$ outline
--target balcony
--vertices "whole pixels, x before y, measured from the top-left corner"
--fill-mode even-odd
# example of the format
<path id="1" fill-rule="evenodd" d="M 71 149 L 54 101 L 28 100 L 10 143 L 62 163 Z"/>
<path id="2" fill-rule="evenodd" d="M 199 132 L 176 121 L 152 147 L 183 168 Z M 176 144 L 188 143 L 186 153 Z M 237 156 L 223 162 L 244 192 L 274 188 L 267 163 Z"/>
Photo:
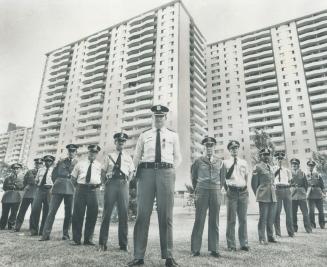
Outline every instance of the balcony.
<path id="1" fill-rule="evenodd" d="M 154 75 L 152 74 L 142 74 L 144 75 L 140 75 L 134 78 L 127 79 L 126 82 L 130 83 L 134 83 L 138 84 L 152 81 L 154 80 Z"/>
<path id="2" fill-rule="evenodd" d="M 155 62 L 155 57 L 148 57 L 150 58 L 145 58 L 141 60 L 131 63 L 127 64 L 126 71 L 127 71 L 149 65 L 153 65 Z"/>
<path id="3" fill-rule="evenodd" d="M 322 103 L 317 104 L 311 103 L 311 108 L 312 112 L 321 110 L 325 110 L 327 106 L 327 98 L 326 101 Z"/>
<path id="4" fill-rule="evenodd" d="M 43 137 L 48 136 L 59 136 L 60 130 L 60 128 L 56 128 L 58 129 L 54 129 L 43 131 L 40 132 L 40 137 L 43 136 Z"/>
<path id="5" fill-rule="evenodd" d="M 138 75 L 141 75 L 150 73 L 154 72 L 154 66 L 152 65 L 146 65 L 148 66 L 143 66 L 143 67 L 127 71 L 125 76 L 126 78 L 127 79 L 132 78 Z"/>
<path id="6" fill-rule="evenodd" d="M 141 100 L 143 101 L 138 101 L 133 103 L 125 104 L 123 108 L 123 109 L 125 112 L 134 110 L 134 109 L 138 108 L 142 109 L 140 108 L 151 108 L 152 106 L 153 100 Z"/>
<path id="7" fill-rule="evenodd" d="M 124 112 L 123 117 L 122 115 L 122 120 L 129 120 L 135 118 L 150 116 L 151 114 L 150 110 L 146 108 L 147 109 L 140 109 L 135 111 L 129 112 Z"/>
<path id="8" fill-rule="evenodd" d="M 248 86 L 255 84 L 258 82 L 259 82 L 264 79 L 265 80 L 272 79 L 276 77 L 276 74 L 274 69 L 273 71 L 269 71 L 265 72 L 261 71 L 256 73 L 252 73 L 252 75 L 246 76 L 245 77 L 245 84 Z"/>
<path id="9" fill-rule="evenodd" d="M 263 95 L 271 93 L 278 93 L 278 91 L 277 86 L 273 86 L 275 87 L 270 87 L 262 89 L 259 88 L 259 89 L 251 91 L 247 91 L 246 94 L 247 98 L 250 100 L 249 96 L 250 97 L 255 96 L 261 97 Z"/>
<path id="10" fill-rule="evenodd" d="M 146 14 L 139 16 L 134 19 L 130 20 L 129 25 L 131 29 L 136 26 L 137 27 L 141 26 L 139 25 L 146 21 L 151 20 L 152 20 L 156 17 L 155 13 L 149 13 L 147 14 Z"/>
<path id="11" fill-rule="evenodd" d="M 155 47 L 155 43 L 152 41 L 147 41 L 149 42 L 144 42 L 138 45 L 131 47 L 127 49 L 127 54 L 128 56 L 133 55 L 142 51 L 149 49 L 154 49 Z"/>
<path id="12" fill-rule="evenodd" d="M 103 89 L 105 86 L 105 81 L 104 79 L 102 80 L 98 80 L 84 85 L 81 89 L 82 93 L 80 94 L 84 94 L 85 91 L 87 94 L 91 91 L 89 90 L 99 89 L 97 88 Z"/>
<path id="13" fill-rule="evenodd" d="M 103 107 L 103 105 L 101 104 L 91 104 L 93 105 L 81 106 L 80 107 L 79 112 L 80 114 L 96 111 L 102 111 Z"/>
<path id="14" fill-rule="evenodd" d="M 260 105 L 252 106 L 248 106 L 247 109 L 248 113 L 256 111 L 267 110 L 267 109 L 280 108 L 279 102 L 275 102 L 271 103 L 263 103 Z"/>
<path id="15" fill-rule="evenodd" d="M 326 119 L 327 122 L 327 111 L 322 111 L 324 112 L 314 113 L 312 115 L 313 119 Z M 327 106 L 326 107 L 327 109 Z"/>
<path id="16" fill-rule="evenodd" d="M 90 136 L 100 135 L 101 131 L 100 129 L 88 129 L 84 130 L 78 130 L 77 135 L 76 133 L 76 137 L 87 136 L 85 137 Z"/>
<path id="17" fill-rule="evenodd" d="M 54 122 L 43 123 L 40 125 L 40 129 L 46 129 L 44 128 L 48 129 L 57 128 L 55 129 L 60 128 L 61 124 L 61 121 L 52 121 Z"/>
<path id="18" fill-rule="evenodd" d="M 106 77 L 106 75 L 103 71 L 102 73 L 98 73 L 88 77 L 85 77 L 83 81 L 83 84 L 87 84 L 88 85 L 92 83 L 93 82 L 105 79 Z"/>
<path id="19" fill-rule="evenodd" d="M 272 117 L 280 116 L 281 118 L 281 114 L 280 110 L 276 111 L 271 111 L 263 113 L 259 114 L 261 113 L 252 114 L 248 114 L 248 119 L 249 121 L 255 119 L 267 118 Z"/>
<path id="20" fill-rule="evenodd" d="M 62 120 L 62 116 L 58 114 L 52 114 L 54 115 L 44 116 L 41 121 L 42 122 L 43 122 L 50 121 L 48 122 L 55 121 L 60 121 Z"/>
<path id="21" fill-rule="evenodd" d="M 63 112 L 63 107 L 59 106 L 60 107 L 49 108 L 51 109 L 45 109 L 43 113 L 43 115 L 48 116 L 46 115 L 58 114 L 62 114 Z"/>
<path id="22" fill-rule="evenodd" d="M 314 16 L 310 16 L 301 20 L 297 21 L 297 27 L 300 28 L 299 31 L 303 31 L 304 30 L 310 26 L 314 25 L 322 21 L 323 21 L 327 20 L 327 15 L 325 12 Z"/>
<path id="23" fill-rule="evenodd" d="M 249 128 L 250 127 L 262 127 L 266 126 L 270 125 L 268 126 L 282 125 L 282 119 L 280 118 L 276 119 L 271 119 L 267 120 L 263 119 L 262 121 L 254 122 L 252 122 L 248 121 Z"/>
<path id="24" fill-rule="evenodd" d="M 57 57 L 61 56 L 61 55 L 71 51 L 72 49 L 72 47 L 68 46 L 61 48 L 57 50 L 53 53 L 52 52 L 53 57 Z"/>
<path id="25" fill-rule="evenodd" d="M 150 90 L 154 88 L 154 83 L 152 82 L 149 82 L 145 83 L 141 83 L 134 86 L 128 86 L 128 83 L 126 86 L 123 90 L 123 91 L 125 95 L 132 94 L 136 92 L 138 92 Z"/>
<path id="26" fill-rule="evenodd" d="M 66 91 L 67 90 L 66 85 L 61 85 L 63 86 L 53 87 L 49 88 L 47 93 L 45 93 L 49 96 L 54 96 L 58 94 L 58 95 L 62 96 Z"/>
<path id="27" fill-rule="evenodd" d="M 146 50 L 140 51 L 139 53 L 129 57 L 127 60 L 127 64 L 135 62 L 141 60 L 145 58 L 151 57 L 155 55 L 155 51 L 152 49 L 148 49 Z"/>
<path id="28" fill-rule="evenodd" d="M 104 94 L 97 94 L 91 97 L 86 98 L 82 98 L 80 102 L 80 106 L 82 107 L 94 104 L 103 103 L 104 99 Z"/>
<path id="29" fill-rule="evenodd" d="M 270 79 L 268 80 L 260 81 L 259 79 L 259 81 L 255 83 L 251 83 L 250 85 L 246 85 L 246 90 L 249 90 L 257 88 L 268 87 L 270 86 L 275 87 L 277 84 L 277 80 L 275 79 Z"/>
<path id="30" fill-rule="evenodd" d="M 83 113 L 85 114 L 81 113 L 80 114 L 78 121 L 98 119 L 102 118 L 102 110 L 100 111 L 93 112 Z"/>
<path id="31" fill-rule="evenodd" d="M 263 38 L 271 37 L 269 29 L 264 31 L 259 31 L 248 34 L 242 37 L 242 44 L 249 43 L 257 42 L 259 40 Z"/>
<path id="32" fill-rule="evenodd" d="M 150 34 L 156 33 L 156 27 L 154 26 L 150 26 L 148 27 L 144 27 L 140 29 L 139 30 L 132 33 L 131 32 L 128 39 L 132 41 L 141 37 L 145 35 Z"/>
<path id="33" fill-rule="evenodd" d="M 138 92 L 134 94 L 124 95 L 123 100 L 122 98 L 123 103 L 127 103 L 132 101 L 135 100 L 135 101 L 148 99 L 153 97 L 153 91 L 151 90 L 147 91 Z"/>
<path id="34" fill-rule="evenodd" d="M 265 51 L 254 54 L 246 55 L 248 56 L 243 56 L 243 60 L 244 66 L 247 63 L 253 63 L 255 60 L 257 64 L 259 64 L 259 60 L 270 58 L 273 58 L 273 54 L 272 50 L 269 51 Z"/>
<path id="35" fill-rule="evenodd" d="M 151 33 L 152 34 L 148 34 L 141 36 L 140 37 L 129 41 L 127 46 L 130 48 L 131 47 L 133 47 L 145 42 L 152 41 L 154 41 L 156 38 L 155 34 Z"/>
<path id="36" fill-rule="evenodd" d="M 101 126 L 102 121 L 100 119 L 96 119 L 94 120 L 90 120 L 82 121 L 78 122 L 78 124 L 77 128 L 84 128 L 92 126 L 96 126 L 96 128 L 100 128 Z"/>
<path id="37" fill-rule="evenodd" d="M 88 56 L 92 56 L 97 54 L 103 51 L 105 51 L 109 50 L 109 44 L 102 44 L 100 45 L 93 47 L 95 48 L 89 49 L 87 50 L 86 55 Z"/>
<path id="38" fill-rule="evenodd" d="M 102 37 L 96 40 L 97 41 L 89 42 L 87 44 L 87 49 L 93 49 L 97 47 L 98 46 L 105 44 L 110 45 L 110 38 L 108 37 Z"/>
<path id="39" fill-rule="evenodd" d="M 326 82 L 327 80 L 327 75 L 325 76 L 319 77 L 312 79 L 307 79 L 307 83 L 308 87 L 314 86 L 315 84 L 319 84 L 323 82 Z"/>
<path id="40" fill-rule="evenodd" d="M 144 20 L 143 22 L 137 23 L 130 26 L 130 30 L 129 31 L 130 33 L 134 33 L 139 31 L 143 28 L 144 28 L 156 25 L 156 21 L 154 17 L 152 17 L 152 18 Z"/>
<path id="41" fill-rule="evenodd" d="M 91 64 L 95 64 L 93 63 L 100 59 L 107 60 L 109 56 L 107 51 L 102 51 L 98 52 L 98 53 L 91 56 L 87 57 L 85 61 L 86 63 L 86 65 Z"/>
<path id="42" fill-rule="evenodd" d="M 149 125 L 149 126 L 152 125 L 152 115 L 151 112 L 148 118 L 142 118 L 144 119 L 139 118 L 132 121 L 123 121 L 122 125 L 124 126 L 122 127 L 137 127 Z"/>
<path id="43" fill-rule="evenodd" d="M 104 73 L 106 71 L 107 67 L 107 65 L 105 64 L 97 66 L 93 67 L 95 68 L 90 68 L 90 69 L 84 72 L 84 76 L 87 77 L 89 77 L 96 74 L 100 73 Z"/>
<path id="44" fill-rule="evenodd" d="M 107 30 L 105 31 L 103 31 L 95 34 L 89 37 L 87 40 L 89 43 L 93 43 L 98 41 L 102 39 L 102 38 L 106 38 L 111 36 L 110 32 Z"/>

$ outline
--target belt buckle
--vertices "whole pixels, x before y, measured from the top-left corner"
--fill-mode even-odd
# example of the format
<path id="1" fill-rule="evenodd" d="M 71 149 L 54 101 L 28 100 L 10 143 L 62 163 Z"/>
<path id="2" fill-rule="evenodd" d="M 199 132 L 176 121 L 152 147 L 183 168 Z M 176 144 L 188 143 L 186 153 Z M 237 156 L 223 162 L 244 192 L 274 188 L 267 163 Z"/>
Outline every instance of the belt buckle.
<path id="1" fill-rule="evenodd" d="M 156 162 L 154 164 L 154 169 L 158 169 L 159 164 L 160 163 Z"/>

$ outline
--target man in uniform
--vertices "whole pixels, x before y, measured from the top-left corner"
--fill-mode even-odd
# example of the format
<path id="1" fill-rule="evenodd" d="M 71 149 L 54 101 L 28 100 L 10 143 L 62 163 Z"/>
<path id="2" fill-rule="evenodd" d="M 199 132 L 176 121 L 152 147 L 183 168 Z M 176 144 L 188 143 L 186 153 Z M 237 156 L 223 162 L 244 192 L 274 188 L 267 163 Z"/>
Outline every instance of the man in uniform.
<path id="1" fill-rule="evenodd" d="M 77 162 L 76 155 L 78 146 L 74 144 L 70 144 L 65 147 L 68 151 L 68 157 L 59 161 L 54 168 L 52 175 L 53 187 L 51 191 L 52 194 L 50 202 L 49 211 L 40 241 L 45 241 L 50 240 L 50 235 L 57 211 L 62 201 L 64 200 L 65 210 L 65 214 L 63 226 L 63 235 L 62 240 L 69 240 L 69 229 L 71 225 L 72 209 L 73 196 L 74 192 L 74 187 L 71 180 L 71 173 L 73 169 Z"/>
<path id="2" fill-rule="evenodd" d="M 292 171 L 291 189 L 292 197 L 292 202 L 293 224 L 294 232 L 298 232 L 297 215 L 298 207 L 300 207 L 303 217 L 304 227 L 307 233 L 312 233 L 312 230 L 310 222 L 308 213 L 308 209 L 306 197 L 306 193 L 308 188 L 308 184 L 305 173 L 299 168 L 300 164 L 300 160 L 295 158 L 290 160 Z"/>
<path id="3" fill-rule="evenodd" d="M 76 190 L 74 200 L 74 204 L 72 221 L 73 245 L 81 245 L 82 231 L 85 213 L 86 210 L 86 217 L 84 233 L 84 245 L 94 246 L 93 239 L 93 235 L 98 213 L 98 207 L 97 190 L 101 185 L 102 171 L 100 162 L 96 160 L 98 153 L 101 149 L 98 145 L 88 145 L 88 158 L 80 161 L 76 164 L 71 174 L 73 181 L 76 186 Z"/>
<path id="4" fill-rule="evenodd" d="M 134 157 L 134 166 L 138 166 L 137 175 L 138 182 L 137 189 L 137 216 L 134 231 L 134 260 L 128 263 L 128 266 L 136 266 L 144 264 L 144 256 L 147 244 L 149 224 L 155 197 L 157 202 L 161 253 L 162 259 L 166 259 L 166 266 L 179 266 L 173 258 L 173 235 L 172 230 L 174 197 L 175 175 L 175 168 L 180 164 L 181 160 L 179 141 L 178 134 L 171 130 L 165 127 L 167 116 L 168 108 L 161 105 L 155 105 L 150 109 L 154 114 L 154 127 L 140 134 L 136 147 Z"/>
<path id="5" fill-rule="evenodd" d="M 267 243 L 266 233 L 267 231 L 268 242 L 277 243 L 276 239 L 274 236 L 273 226 L 275 218 L 276 196 L 274 181 L 275 177 L 274 178 L 273 167 L 269 164 L 270 160 L 271 152 L 269 148 L 261 149 L 259 153 L 261 161 L 256 165 L 252 174 L 252 179 L 251 184 L 253 191 L 256 196 L 256 200 L 259 204 L 259 219 L 258 228 L 259 240 L 260 244 L 266 245 Z"/>
<path id="6" fill-rule="evenodd" d="M 275 153 L 275 157 L 278 161 L 278 166 L 275 167 L 275 180 L 276 190 L 277 204 L 275 222 L 274 221 L 275 231 L 277 236 L 281 237 L 280 218 L 282 207 L 284 204 L 284 209 L 286 216 L 286 226 L 288 234 L 292 238 L 294 235 L 293 221 L 292 214 L 292 198 L 290 188 L 290 183 L 292 178 L 291 171 L 283 166 L 282 167 L 282 162 L 285 158 L 285 154 L 282 152 Z"/>
<path id="7" fill-rule="evenodd" d="M 19 191 L 23 189 L 23 182 L 24 181 L 20 180 L 19 173 L 23 165 L 16 163 L 11 165 L 12 172 L 9 176 L 5 178 L 3 185 L 3 189 L 5 192 L 2 198 L 2 214 L 0 220 L 0 230 L 4 230 L 8 223 L 8 230 L 12 230 L 15 224 L 16 217 L 20 202 L 21 198 Z M 10 216 L 8 215 L 10 211 Z"/>
<path id="8" fill-rule="evenodd" d="M 235 233 L 236 217 L 238 217 L 239 227 L 238 231 L 241 250 L 249 251 L 247 232 L 247 211 L 249 194 L 248 192 L 247 185 L 249 173 L 249 168 L 246 161 L 238 157 L 238 153 L 240 145 L 239 141 L 233 140 L 228 143 L 227 148 L 232 156 L 228 159 L 223 161 L 222 176 L 222 182 L 224 183 L 227 194 L 227 220 L 226 237 L 228 249 L 230 251 L 236 251 Z"/>
<path id="9" fill-rule="evenodd" d="M 27 210 L 30 205 L 32 206 L 32 203 L 36 193 L 37 187 L 35 182 L 35 178 L 38 170 L 43 164 L 43 159 L 41 158 L 37 158 L 33 160 L 35 165 L 34 169 L 28 170 L 24 177 L 24 179 L 23 184 L 25 189 L 16 220 L 15 228 L 14 232 L 19 232 L 24 220 L 25 215 Z M 31 223 L 31 217 L 30 219 L 30 225 Z"/>
<path id="10" fill-rule="evenodd" d="M 46 218 L 47 218 L 49 207 L 50 197 L 50 193 L 53 183 L 51 177 L 53 169 L 53 165 L 55 158 L 51 155 L 47 155 L 43 157 L 45 167 L 40 167 L 38 171 L 35 180 L 37 185 L 37 189 L 35 197 L 32 204 L 32 209 L 31 213 L 30 226 L 31 235 L 34 236 L 38 235 L 42 235 L 43 230 Z M 41 225 L 39 229 L 39 221 L 41 212 L 42 210 L 42 216 Z"/>
<path id="11" fill-rule="evenodd" d="M 213 152 L 216 141 L 214 137 L 207 137 L 202 140 L 202 145 L 204 145 L 206 149 L 206 155 L 195 160 L 191 167 L 191 172 L 192 184 L 195 191 L 195 220 L 191 237 L 191 251 L 194 257 L 200 256 L 200 252 L 204 227 L 207 211 L 209 208 L 208 237 L 208 249 L 213 257 L 221 257 L 218 251 L 219 243 L 219 215 L 221 200 L 221 175 L 222 161 L 215 156 Z"/>
<path id="12" fill-rule="evenodd" d="M 325 189 L 323 180 L 320 174 L 314 170 L 316 165 L 315 161 L 310 160 L 306 163 L 309 168 L 309 173 L 307 174 L 308 180 L 308 184 L 309 188 L 307 193 L 307 197 L 309 206 L 309 216 L 312 228 L 316 228 L 315 217 L 315 205 L 317 208 L 319 213 L 318 214 L 320 228 L 323 229 L 325 228 L 325 218 L 323 204 L 323 200 L 325 193 Z"/>
<path id="13" fill-rule="evenodd" d="M 115 152 L 109 154 L 105 159 L 105 163 L 103 168 L 106 174 L 105 190 L 104 195 L 104 207 L 100 232 L 99 243 L 101 252 L 107 250 L 107 244 L 110 221 L 114 206 L 117 204 L 118 219 L 119 223 L 118 232 L 119 245 L 121 250 L 128 251 L 128 216 L 129 194 L 129 180 L 135 170 L 133 161 L 129 154 L 123 151 L 125 143 L 128 138 L 127 134 L 121 132 L 114 135 L 116 150 Z"/>

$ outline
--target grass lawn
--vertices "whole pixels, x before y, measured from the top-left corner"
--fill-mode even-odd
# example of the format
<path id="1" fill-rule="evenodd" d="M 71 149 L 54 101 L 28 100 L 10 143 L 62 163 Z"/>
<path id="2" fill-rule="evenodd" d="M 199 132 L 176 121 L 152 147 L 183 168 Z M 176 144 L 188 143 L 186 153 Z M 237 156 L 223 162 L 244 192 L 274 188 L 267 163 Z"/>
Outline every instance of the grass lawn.
<path id="1" fill-rule="evenodd" d="M 247 253 L 239 250 L 235 252 L 228 252 L 226 248 L 225 230 L 226 219 L 223 207 L 220 219 L 220 251 L 223 256 L 219 259 L 215 259 L 208 256 L 207 247 L 207 225 L 204 232 L 202 253 L 200 257 L 194 258 L 190 256 L 190 239 L 194 218 L 193 212 L 187 208 L 176 207 L 174 215 L 174 235 L 175 257 L 178 263 L 183 266 L 242 266 L 327 266 L 327 230 L 315 229 L 313 234 L 306 234 L 300 219 L 299 230 L 295 238 L 283 237 L 279 239 L 280 243 L 265 246 L 259 245 L 257 239 L 257 226 L 258 216 L 252 215 L 248 217 L 248 232 L 251 251 Z M 12 233 L 5 231 L 0 231 L 0 266 L 22 266 L 26 267 L 35 266 L 43 267 L 48 266 L 125 266 L 128 261 L 132 259 L 132 252 L 126 253 L 122 252 L 118 249 L 117 224 L 112 224 L 110 231 L 110 243 L 107 252 L 98 252 L 96 248 L 86 246 L 72 247 L 69 241 L 61 241 L 61 235 L 62 219 L 58 219 L 55 223 L 50 242 L 39 242 L 37 237 L 30 237 L 25 229 L 29 223 L 24 223 L 22 233 Z M 164 260 L 160 260 L 160 251 L 157 219 L 155 211 L 152 217 L 147 251 L 145 258 L 145 266 L 164 266 Z M 132 249 L 133 242 L 132 238 L 133 224 L 131 222 L 129 230 L 129 241 Z M 96 227 L 94 240 L 97 244 L 98 239 L 100 218 Z M 284 219 L 282 221 L 282 232 L 286 232 Z"/>

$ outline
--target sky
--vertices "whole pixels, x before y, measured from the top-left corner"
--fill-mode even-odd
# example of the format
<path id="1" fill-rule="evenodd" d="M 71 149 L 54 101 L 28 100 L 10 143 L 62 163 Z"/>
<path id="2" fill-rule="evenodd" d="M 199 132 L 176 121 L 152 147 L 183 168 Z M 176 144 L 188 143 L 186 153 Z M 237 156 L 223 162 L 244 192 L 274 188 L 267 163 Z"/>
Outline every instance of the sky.
<path id="1" fill-rule="evenodd" d="M 45 60 L 45 53 L 144 12 L 171 1 L 167 0 L 0 0 L 0 132 L 6 131 L 8 122 L 13 122 L 19 125 L 31 127 L 33 123 Z M 241 34 L 326 9 L 327 9 L 327 0 L 200 0 L 183 0 L 184 4 L 192 16 L 195 22 L 209 43 Z"/>

